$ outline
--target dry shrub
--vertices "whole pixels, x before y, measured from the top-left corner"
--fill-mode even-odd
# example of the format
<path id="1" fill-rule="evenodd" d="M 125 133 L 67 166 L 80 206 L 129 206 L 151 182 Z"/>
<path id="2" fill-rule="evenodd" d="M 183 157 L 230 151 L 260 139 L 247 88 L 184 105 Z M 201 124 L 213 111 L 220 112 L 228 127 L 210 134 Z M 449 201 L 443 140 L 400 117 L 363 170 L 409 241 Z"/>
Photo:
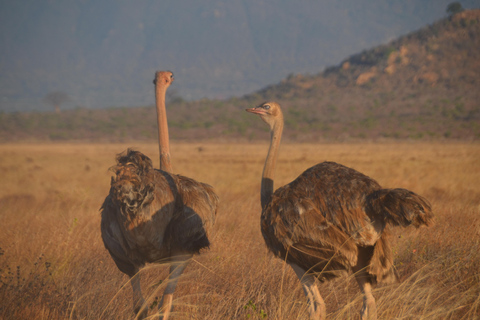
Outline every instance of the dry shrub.
<path id="1" fill-rule="evenodd" d="M 0 189 L 0 224 L 4 227 L 0 236 L 0 319 L 132 319 L 132 294 L 128 278 L 118 270 L 104 248 L 100 236 L 99 208 L 109 189 L 110 173 L 108 169 L 114 162 L 114 155 L 133 145 L 1 145 L 0 150 L 0 169 L 3 179 Z M 473 144 L 386 144 L 285 145 L 280 150 L 276 187 L 289 182 L 309 166 L 324 160 L 332 160 L 355 168 L 377 179 L 383 186 L 408 188 L 427 197 L 432 202 L 437 222 L 429 228 L 396 230 L 392 239 L 395 257 L 395 265 L 402 279 L 401 283 L 376 288 L 374 294 L 377 300 L 379 319 L 478 319 L 480 315 L 480 247 L 480 184 L 480 146 Z M 175 296 L 175 319 L 308 319 L 306 301 L 298 280 L 290 268 L 267 252 L 259 227 L 260 209 L 259 198 L 260 178 L 267 149 L 266 144 L 183 144 L 173 143 L 172 158 L 174 171 L 213 185 L 220 197 L 221 201 L 211 249 L 194 258 L 181 278 Z M 357 319 L 361 305 L 361 296 L 354 279 L 350 276 L 320 285 L 320 291 L 327 303 L 328 319 Z M 149 316 L 157 312 L 156 305 L 164 287 L 169 268 L 164 265 L 150 265 L 142 271 L 142 284 L 148 300 Z M 153 144 L 132 146 L 149 155 L 158 168 L 157 146 Z"/>

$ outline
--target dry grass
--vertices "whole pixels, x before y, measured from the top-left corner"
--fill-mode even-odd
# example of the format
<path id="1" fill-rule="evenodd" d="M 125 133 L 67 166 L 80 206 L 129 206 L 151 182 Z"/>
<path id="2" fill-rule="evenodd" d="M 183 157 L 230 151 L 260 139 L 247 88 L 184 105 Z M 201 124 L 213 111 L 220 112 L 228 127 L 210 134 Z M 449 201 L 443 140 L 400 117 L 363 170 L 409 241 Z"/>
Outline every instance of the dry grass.
<path id="1" fill-rule="evenodd" d="M 119 272 L 103 246 L 99 226 L 99 208 L 108 191 L 111 173 L 107 170 L 114 162 L 114 156 L 131 145 L 0 145 L 0 226 L 0 319 L 133 319 L 130 287 L 127 277 Z M 309 166 L 324 160 L 332 160 L 355 168 L 375 178 L 385 187 L 405 187 L 425 196 L 432 202 L 437 223 L 431 228 L 400 230 L 394 236 L 395 263 L 403 280 L 401 284 L 379 287 L 375 291 L 380 319 L 478 319 L 480 315 L 480 144 L 377 144 L 305 145 L 282 145 L 277 171 L 277 186 L 289 182 Z M 259 228 L 260 205 L 259 198 L 260 177 L 267 148 L 265 144 L 173 144 L 172 155 L 174 171 L 214 185 L 221 201 L 212 248 L 192 262 L 179 283 L 175 298 L 175 319 L 307 319 L 305 300 L 298 281 L 290 269 L 267 253 Z M 320 291 L 327 302 L 328 319 L 357 319 L 361 301 L 358 288 L 350 277 L 321 285 Z M 166 266 L 150 266 L 144 270 L 143 284 L 152 306 L 165 285 L 159 283 L 168 273 Z M 156 144 L 133 145 L 150 156 L 158 167 Z"/>

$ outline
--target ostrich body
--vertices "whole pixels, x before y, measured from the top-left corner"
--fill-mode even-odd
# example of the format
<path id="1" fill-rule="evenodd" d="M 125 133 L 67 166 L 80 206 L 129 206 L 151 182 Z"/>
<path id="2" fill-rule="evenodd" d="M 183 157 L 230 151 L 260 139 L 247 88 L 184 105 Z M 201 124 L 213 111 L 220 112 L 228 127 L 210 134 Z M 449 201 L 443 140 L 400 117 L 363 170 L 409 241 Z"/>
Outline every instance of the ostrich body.
<path id="1" fill-rule="evenodd" d="M 159 306 L 163 313 L 163 319 L 167 320 L 172 309 L 173 295 L 179 277 L 187 265 L 191 257 L 210 245 L 208 237 L 215 220 L 218 199 L 211 186 L 180 175 L 172 174 L 168 146 L 162 145 L 164 138 L 162 131 L 167 131 L 166 113 L 159 117 L 160 158 L 161 170 L 154 169 L 151 160 L 140 152 L 129 149 L 124 153 L 117 155 L 115 170 L 116 176 L 112 178 L 110 191 L 101 208 L 101 233 L 105 246 L 119 269 L 130 277 L 133 290 L 134 310 L 140 320 L 147 316 L 148 308 L 142 295 L 138 271 L 148 263 L 171 263 L 169 279 Z M 158 92 L 165 94 L 167 88 L 173 80 L 172 72 L 157 72 L 156 77 L 158 114 L 165 110 L 164 98 L 159 100 Z"/>
<path id="2" fill-rule="evenodd" d="M 362 319 L 376 319 L 376 304 L 371 291 L 374 284 L 378 282 L 387 282 L 397 280 L 393 265 L 393 258 L 389 241 L 389 230 L 392 226 L 429 225 L 433 218 L 430 206 L 426 199 L 406 189 L 384 189 L 374 180 L 355 170 L 333 162 L 322 162 L 308 169 L 292 182 L 274 191 L 274 179 L 276 159 L 283 129 L 283 116 L 279 105 L 274 102 L 266 102 L 257 107 L 245 110 L 258 115 L 271 127 L 271 141 L 262 176 L 261 191 L 261 229 L 266 245 L 273 254 L 290 265 L 300 280 L 309 303 L 309 312 L 312 319 L 326 319 L 326 307 L 314 280 L 326 281 L 353 271 L 363 295 Z"/>

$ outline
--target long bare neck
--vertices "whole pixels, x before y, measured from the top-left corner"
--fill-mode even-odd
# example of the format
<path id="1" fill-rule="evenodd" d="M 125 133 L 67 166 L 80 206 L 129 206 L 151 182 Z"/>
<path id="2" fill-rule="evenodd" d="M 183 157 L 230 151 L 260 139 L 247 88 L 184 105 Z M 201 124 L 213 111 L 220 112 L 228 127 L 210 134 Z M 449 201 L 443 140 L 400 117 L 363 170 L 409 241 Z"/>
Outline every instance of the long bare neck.
<path id="1" fill-rule="evenodd" d="M 270 145 L 262 175 L 261 190 L 261 205 L 263 210 L 270 202 L 274 191 L 275 168 L 283 129 L 283 119 L 281 116 L 273 125 L 270 132 L 271 134 L 271 138 Z"/>
<path id="2" fill-rule="evenodd" d="M 160 170 L 166 171 L 171 173 L 173 172 L 170 158 L 169 141 L 169 136 L 167 119 L 165 103 L 165 98 L 167 87 L 160 79 L 157 79 L 155 87 L 156 102 L 157 114 L 158 134 L 159 142 L 160 166 Z"/>

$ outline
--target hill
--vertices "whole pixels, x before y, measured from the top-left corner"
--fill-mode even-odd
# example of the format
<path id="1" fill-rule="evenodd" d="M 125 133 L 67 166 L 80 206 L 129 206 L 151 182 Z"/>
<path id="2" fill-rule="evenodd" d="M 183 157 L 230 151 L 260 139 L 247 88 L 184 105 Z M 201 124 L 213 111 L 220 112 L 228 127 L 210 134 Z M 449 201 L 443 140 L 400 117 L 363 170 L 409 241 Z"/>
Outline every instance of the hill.
<path id="1" fill-rule="evenodd" d="M 315 73 L 351 54 L 385 42 L 412 31 L 445 16 L 445 9 L 451 0 L 423 0 L 401 1 L 369 0 L 344 0 L 340 2 L 325 0 L 296 2 L 280 0 L 259 1 L 189 0 L 151 0 L 135 1 L 124 0 L 83 1 L 37 0 L 33 1 L 0 1 L 0 111 L 49 111 L 51 106 L 41 101 L 48 93 L 59 91 L 65 92 L 71 99 L 62 108 L 84 107 L 93 109 L 118 106 L 143 106 L 153 103 L 151 82 L 153 72 L 158 69 L 172 69 L 177 79 L 174 89 L 184 98 L 190 101 L 204 98 L 221 99 L 247 94 L 280 80 L 290 73 Z M 479 0 L 460 0 L 464 8 L 479 8 Z"/>
<path id="2" fill-rule="evenodd" d="M 478 140 L 480 136 L 480 94 L 479 90 L 480 54 L 480 10 L 468 10 L 434 23 L 390 42 L 348 57 L 341 63 L 315 75 L 301 74 L 292 74 L 277 84 L 269 86 L 247 96 L 225 100 L 215 100 L 205 99 L 189 102 L 171 93 L 168 104 L 168 114 L 172 139 L 211 139 L 215 140 L 252 139 L 265 136 L 265 127 L 241 109 L 266 100 L 277 100 L 284 107 L 287 127 L 284 134 L 287 140 L 304 141 L 367 139 L 443 139 Z M 0 138 L 2 142 L 34 140 L 79 140 L 102 141 L 154 140 L 156 136 L 156 121 L 154 107 L 118 108 L 99 110 L 80 108 L 59 113 L 0 113 Z"/>
<path id="3" fill-rule="evenodd" d="M 292 75 L 279 84 L 262 89 L 257 93 L 258 97 L 285 101 L 285 105 L 289 107 L 289 118 L 296 120 L 302 119 L 311 125 L 301 127 L 308 131 L 321 131 L 329 137 L 347 136 L 376 138 L 383 137 L 405 138 L 442 137 L 464 139 L 479 138 L 480 112 L 480 49 L 480 10 L 469 10 L 438 22 L 386 44 L 354 55 L 343 61 L 340 65 L 331 67 L 316 76 Z"/>

